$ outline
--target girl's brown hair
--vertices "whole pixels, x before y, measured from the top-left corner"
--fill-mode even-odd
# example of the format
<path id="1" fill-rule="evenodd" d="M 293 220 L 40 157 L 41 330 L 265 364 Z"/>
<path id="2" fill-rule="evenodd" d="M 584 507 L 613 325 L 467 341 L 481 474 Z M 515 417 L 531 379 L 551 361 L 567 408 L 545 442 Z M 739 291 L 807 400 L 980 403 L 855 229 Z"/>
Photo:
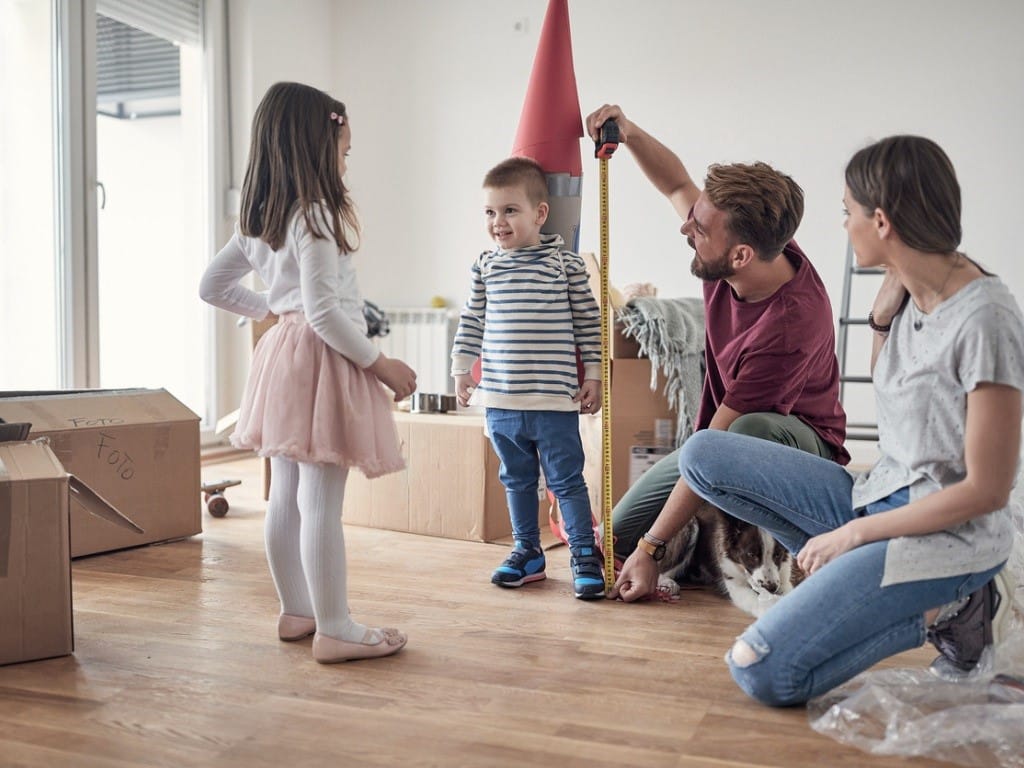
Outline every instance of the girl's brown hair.
<path id="1" fill-rule="evenodd" d="M 242 235 L 261 238 L 276 250 L 284 245 L 288 224 L 298 207 L 308 229 L 315 237 L 334 240 L 341 252 L 349 253 L 357 250 L 359 229 L 354 207 L 339 174 L 337 144 L 342 125 L 330 115 L 346 116 L 345 105 L 319 90 L 299 83 L 279 82 L 269 88 L 254 115 L 249 156 L 242 189 L 240 228 Z"/>
<path id="2" fill-rule="evenodd" d="M 927 253 L 948 253 L 956 251 L 962 238 L 960 188 L 950 159 L 936 143 L 926 138 L 909 135 L 898 135 L 883 139 L 858 151 L 850 160 L 845 171 L 846 184 L 854 200 L 871 216 L 876 208 L 884 210 L 895 231 L 907 246 Z"/>

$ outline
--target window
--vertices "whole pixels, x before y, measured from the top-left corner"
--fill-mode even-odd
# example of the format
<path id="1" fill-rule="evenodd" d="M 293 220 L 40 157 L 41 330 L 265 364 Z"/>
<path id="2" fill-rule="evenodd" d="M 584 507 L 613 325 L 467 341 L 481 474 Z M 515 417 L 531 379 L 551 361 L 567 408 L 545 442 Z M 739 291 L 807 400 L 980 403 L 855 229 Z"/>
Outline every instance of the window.
<path id="1" fill-rule="evenodd" d="M 209 316 L 197 298 L 198 279 L 213 249 L 210 146 L 215 110 L 211 109 L 212 55 L 203 44 L 204 5 L 222 7 L 221 0 L 0 0 L 0 91 L 6 103 L 19 105 L 0 114 L 0 322 L 9 331 L 0 335 L 0 389 L 17 390 L 101 387 L 164 387 L 204 418 L 212 411 L 207 402 L 211 364 Z"/>
<path id="2" fill-rule="evenodd" d="M 4 103 L 18 108 L 4 110 L 0 119 L 0 249 L 0 347 L 0 389 L 53 389 L 61 384 L 58 282 L 57 199 L 55 168 L 56 150 L 53 72 L 55 49 L 53 42 L 54 16 L 50 3 L 0 0 L 0 92 Z"/>

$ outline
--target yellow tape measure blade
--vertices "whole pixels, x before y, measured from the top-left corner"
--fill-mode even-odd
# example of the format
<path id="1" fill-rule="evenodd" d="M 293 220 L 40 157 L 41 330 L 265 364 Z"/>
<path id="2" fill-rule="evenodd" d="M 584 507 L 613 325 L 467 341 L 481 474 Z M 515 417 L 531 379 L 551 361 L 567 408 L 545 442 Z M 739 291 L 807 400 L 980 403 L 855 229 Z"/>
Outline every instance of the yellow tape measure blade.
<path id="1" fill-rule="evenodd" d="M 615 582 L 612 519 L 613 496 L 612 479 L 611 435 L 612 412 L 611 389 L 610 331 L 612 326 L 612 312 L 609 283 L 609 217 L 608 194 L 608 159 L 603 157 L 599 160 L 600 170 L 600 282 L 602 381 L 602 474 L 602 521 L 604 564 L 606 589 L 610 590 Z"/>

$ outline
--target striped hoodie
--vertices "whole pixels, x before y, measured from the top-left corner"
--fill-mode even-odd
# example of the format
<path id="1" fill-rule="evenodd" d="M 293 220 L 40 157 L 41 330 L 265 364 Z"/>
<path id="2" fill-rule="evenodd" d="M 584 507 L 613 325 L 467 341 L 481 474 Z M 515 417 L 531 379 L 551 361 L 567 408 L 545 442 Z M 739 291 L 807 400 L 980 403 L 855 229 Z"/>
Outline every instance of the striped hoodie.
<path id="1" fill-rule="evenodd" d="M 601 379 L 601 342 L 600 309 L 589 287 L 586 265 L 579 256 L 564 249 L 561 235 L 542 235 L 540 245 L 508 251 L 499 249 L 481 254 L 473 264 L 471 293 L 462 312 L 451 355 L 453 375 L 469 373 L 477 358 L 481 359 L 482 377 L 470 400 L 471 405 L 517 410 L 579 411 L 579 404 L 571 401 L 579 389 L 576 358 L 577 346 L 584 366 L 584 379 Z"/>

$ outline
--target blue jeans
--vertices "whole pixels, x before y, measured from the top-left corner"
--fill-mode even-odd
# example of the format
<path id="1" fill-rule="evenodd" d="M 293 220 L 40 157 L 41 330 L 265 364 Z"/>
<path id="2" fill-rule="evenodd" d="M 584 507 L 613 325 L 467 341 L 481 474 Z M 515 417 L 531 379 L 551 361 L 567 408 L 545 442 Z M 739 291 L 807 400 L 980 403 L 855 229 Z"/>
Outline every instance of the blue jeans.
<path id="1" fill-rule="evenodd" d="M 679 448 L 664 457 L 642 475 L 625 493 L 614 507 L 612 514 L 615 557 L 624 561 L 636 548 L 639 539 L 654 523 L 679 479 Z M 770 412 L 753 412 L 742 415 L 731 424 L 728 431 L 752 436 L 795 448 L 826 458 L 832 458 L 833 449 L 820 438 L 809 425 L 792 415 L 785 416 Z"/>
<path id="2" fill-rule="evenodd" d="M 734 680 L 747 694 L 763 703 L 776 706 L 800 704 L 843 683 L 885 658 L 922 645 L 925 640 L 924 612 L 970 595 L 990 580 L 1003 566 L 977 573 L 881 586 L 888 542 L 881 540 L 850 550 L 816 571 L 739 636 L 757 655 L 754 664 L 738 665 L 730 652 L 725 658 Z M 865 508 L 852 509 L 852 477 L 836 463 L 763 440 L 714 430 L 705 430 L 692 435 L 680 451 L 680 474 L 695 493 L 730 515 L 766 529 L 792 553 L 797 554 L 809 538 L 835 529 L 857 517 L 905 505 L 910 497 L 907 488 Z"/>
<path id="3" fill-rule="evenodd" d="M 571 547 L 595 546 L 590 499 L 583 476 L 584 454 L 579 432 L 578 412 L 522 411 L 488 408 L 486 412 L 486 422 L 494 450 L 501 462 L 499 477 L 505 488 L 514 536 L 518 540 L 539 548 L 538 497 L 539 472 L 543 468 L 548 487 L 558 500 Z"/>

